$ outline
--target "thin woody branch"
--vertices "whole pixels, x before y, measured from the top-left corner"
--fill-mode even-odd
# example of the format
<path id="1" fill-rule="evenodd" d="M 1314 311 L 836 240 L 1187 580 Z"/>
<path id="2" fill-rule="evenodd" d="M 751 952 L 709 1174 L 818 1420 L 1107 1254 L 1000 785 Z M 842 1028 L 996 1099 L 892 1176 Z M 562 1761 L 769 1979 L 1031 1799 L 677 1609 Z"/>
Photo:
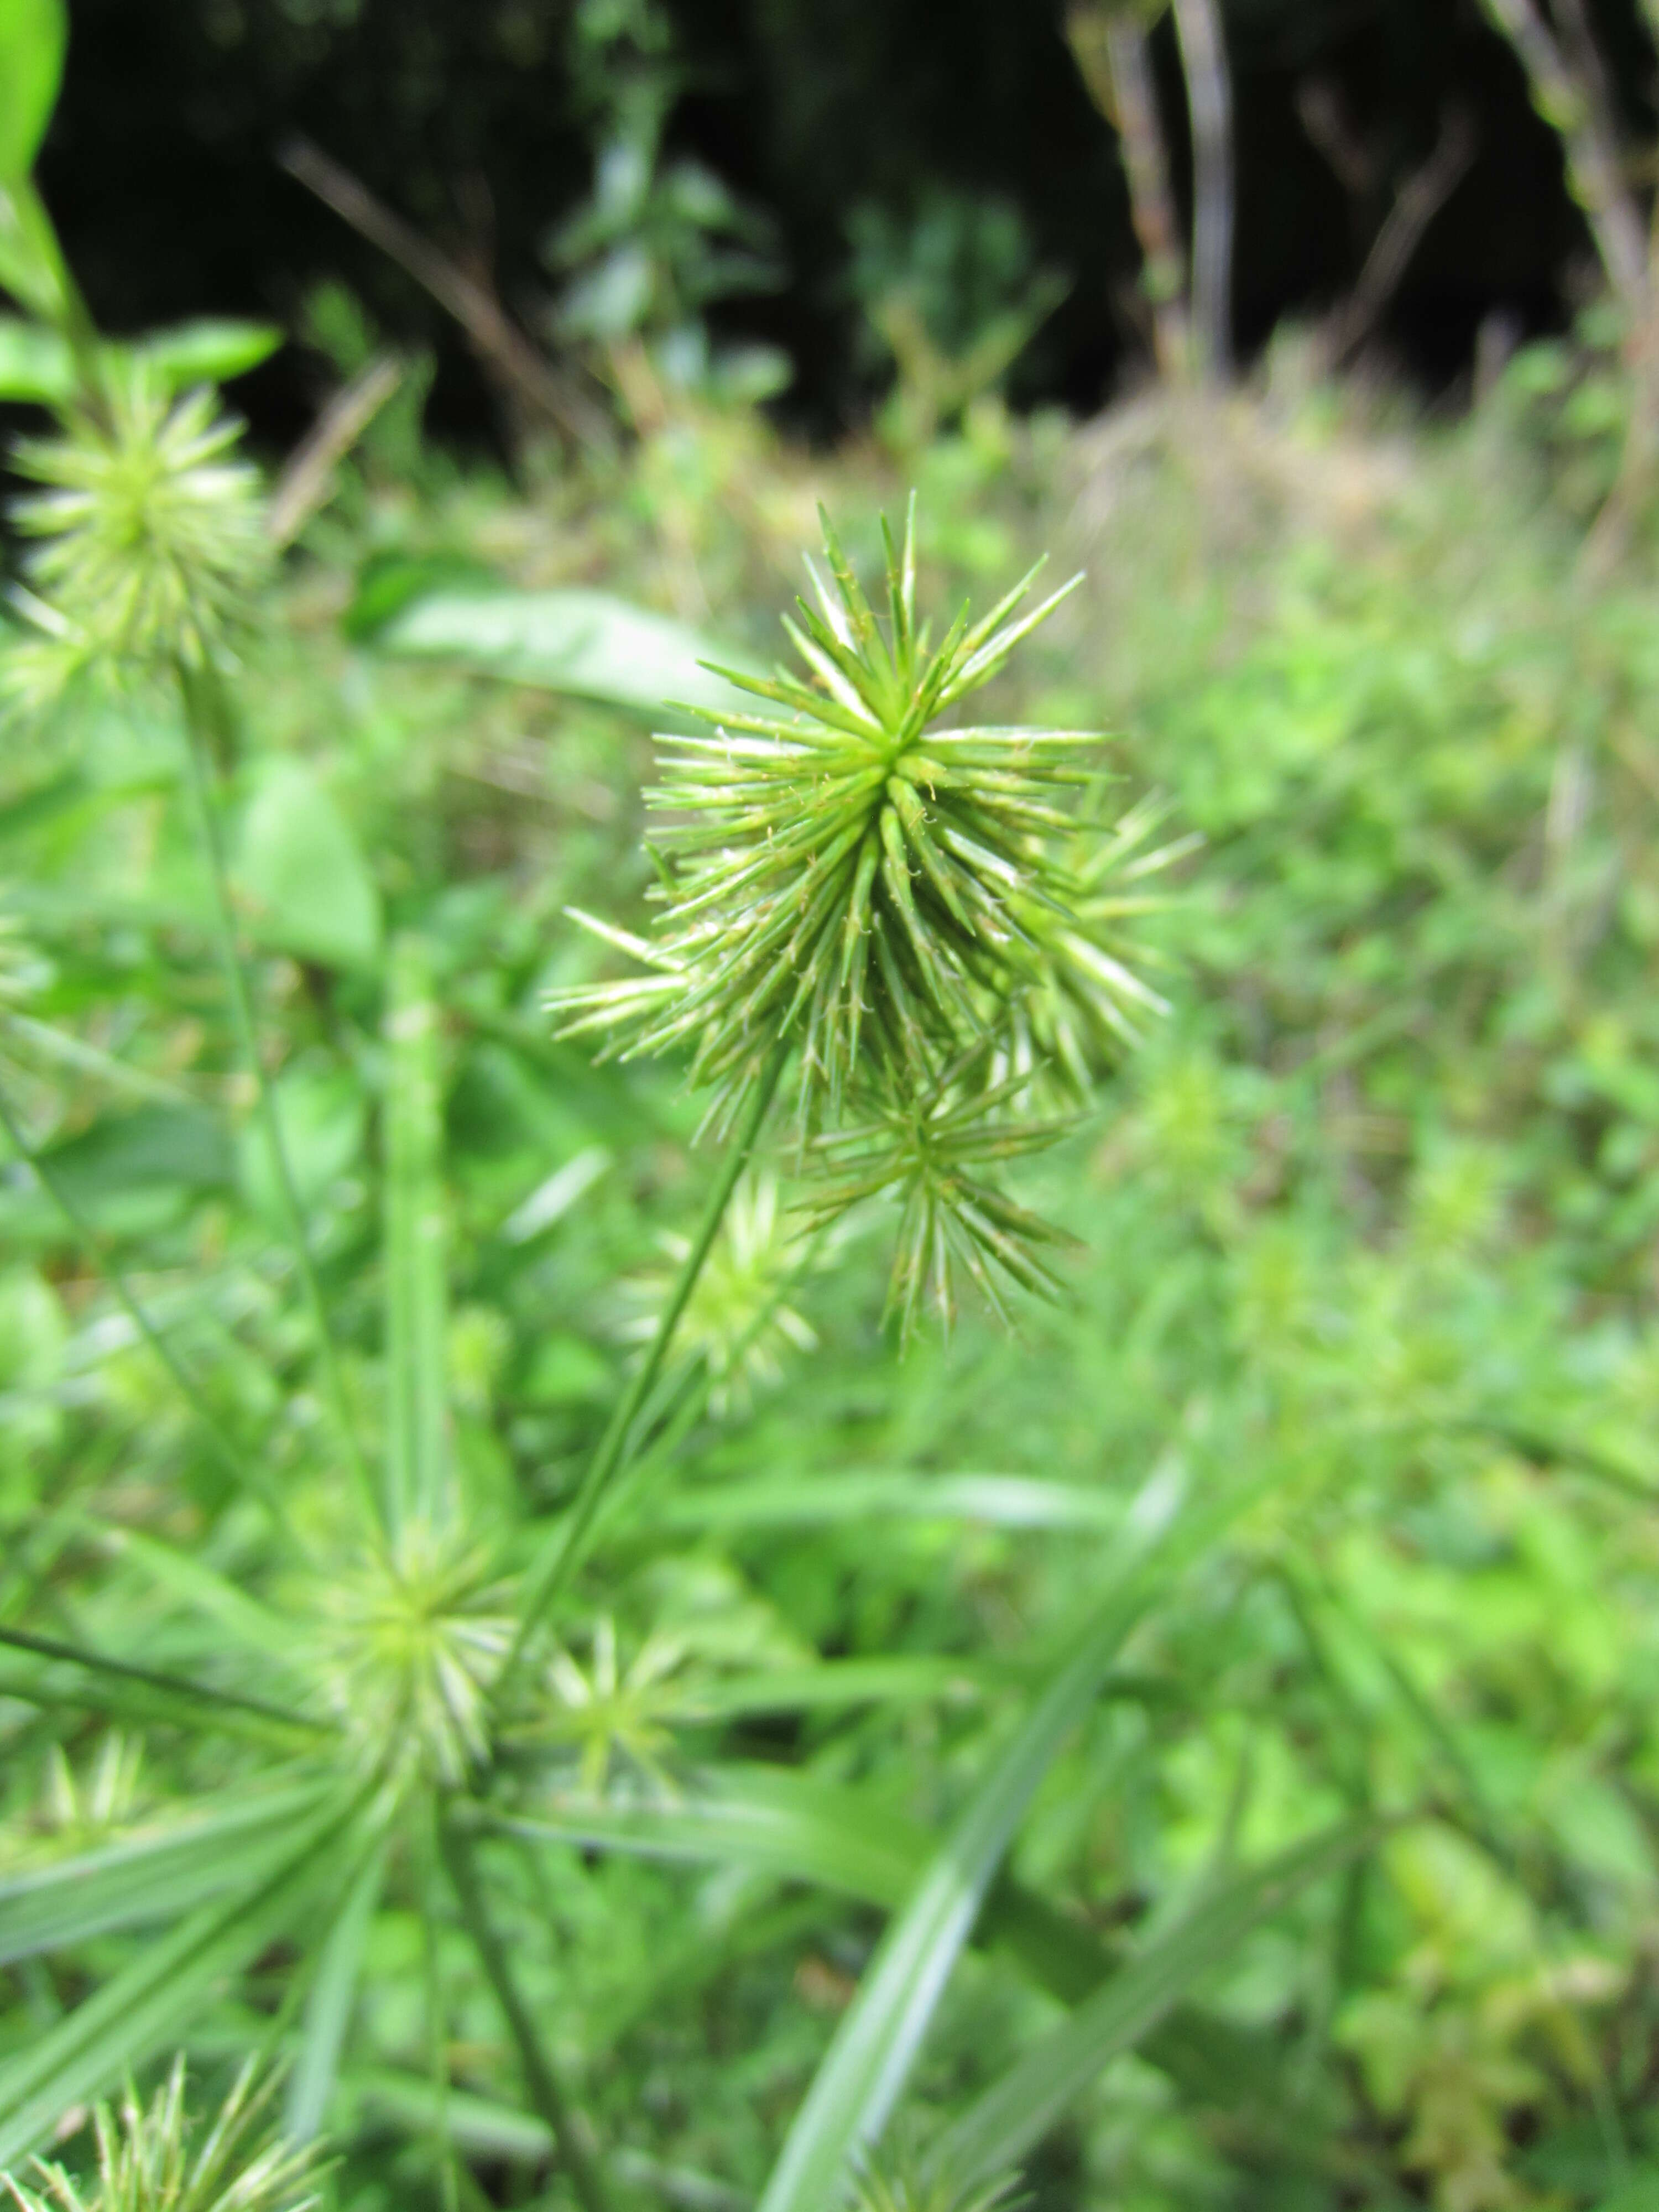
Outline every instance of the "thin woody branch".
<path id="1" fill-rule="evenodd" d="M 283 168 L 362 235 L 398 264 L 462 326 L 478 356 L 522 410 L 544 421 L 579 447 L 593 447 L 605 443 L 610 429 L 605 412 L 568 378 L 554 369 L 501 307 L 495 293 L 390 210 L 342 165 L 307 140 L 293 141 L 279 156 Z"/>
<path id="2" fill-rule="evenodd" d="M 1074 0 L 1066 14 L 1066 34 L 1083 81 L 1097 108 L 1119 136 L 1133 222 L 1143 257 L 1145 292 L 1152 312 L 1154 349 L 1159 373 L 1168 378 L 1186 373 L 1190 349 L 1186 304 L 1188 274 L 1185 252 L 1170 183 L 1169 161 L 1147 50 L 1147 31 L 1138 12 L 1112 0 Z"/>

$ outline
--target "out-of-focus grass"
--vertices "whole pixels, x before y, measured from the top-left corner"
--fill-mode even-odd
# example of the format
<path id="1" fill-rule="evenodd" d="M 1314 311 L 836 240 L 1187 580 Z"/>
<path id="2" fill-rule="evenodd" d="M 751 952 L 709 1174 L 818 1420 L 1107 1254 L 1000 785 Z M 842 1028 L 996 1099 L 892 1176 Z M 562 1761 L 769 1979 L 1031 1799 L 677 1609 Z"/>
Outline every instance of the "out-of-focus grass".
<path id="1" fill-rule="evenodd" d="M 1297 388 L 1292 368 L 1227 401 L 1149 398 L 1075 432 L 984 405 L 919 464 L 925 556 L 936 578 L 981 598 L 1035 548 L 1088 566 L 1086 591 L 1002 684 L 995 705 L 1121 733 L 1116 764 L 1205 840 L 1178 899 L 1151 925 L 1172 1006 L 1102 1114 L 1030 1179 L 1082 1243 L 1070 1297 L 1012 1341 L 975 1316 L 898 1364 L 879 1334 L 880 1238 L 806 1282 L 798 1299 L 819 1339 L 782 1386 L 703 1422 L 669 1469 L 647 1465 L 587 1572 L 580 1668 L 614 1636 L 625 1675 L 653 1635 L 705 1674 L 813 1656 L 960 1658 L 951 1695 L 664 1724 L 618 1711 L 608 1770 L 625 1790 L 641 1746 L 688 1770 L 717 1751 L 860 1784 L 896 1821 L 937 1821 L 959 1800 L 1006 1676 L 1064 1637 L 1109 1539 L 919 1510 L 930 1477 L 1000 1474 L 1127 1498 L 1161 1464 L 1200 1486 L 1259 1475 L 1266 1499 L 1134 1650 L 1120 1689 L 1056 1764 L 1015 1861 L 1017 1876 L 1097 1943 L 1145 1935 L 1210 1871 L 1349 1808 L 1403 1816 L 1364 1867 L 1296 1905 L 1140 2051 L 1107 2069 L 1030 2176 L 1042 2206 L 1589 2207 L 1659 2185 L 1648 2084 L 1654 2059 L 1659 1460 L 1659 646 L 1639 566 L 1591 586 L 1577 562 L 1574 520 L 1502 390 L 1471 422 L 1428 429 L 1351 395 Z M 244 850 L 246 918 L 325 1286 L 342 1322 L 349 1376 L 372 1419 L 377 1402 L 379 980 L 313 939 L 416 928 L 444 1009 L 457 1441 L 477 1492 L 507 1524 L 573 1483 L 627 1354 L 620 1283 L 656 1264 L 656 1232 L 684 1226 L 696 1110 L 670 1076 L 595 1070 L 550 1042 L 539 998 L 592 957 L 561 915 L 568 901 L 631 919 L 648 750 L 635 728 L 598 708 L 410 666 L 345 643 L 339 630 L 368 552 L 464 555 L 519 582 L 599 584 L 769 651 L 822 495 L 839 516 L 897 507 L 873 449 L 811 458 L 784 448 L 757 417 L 665 402 L 624 473 L 598 483 L 552 479 L 514 495 L 432 464 L 411 484 L 370 464 L 314 528 L 240 683 L 244 838 L 264 822 L 278 860 L 261 877 Z M 203 893 L 173 795 L 170 731 L 140 703 L 70 720 L 7 758 L 0 880 L 29 952 L 1 1006 L 0 1054 L 65 1180 L 174 1330 L 223 1423 L 258 1444 L 320 1527 L 327 1521 L 305 1331 L 272 1240 L 270 1170 L 248 1133 L 204 925 Z M 522 1971 L 630 2188 L 690 2168 L 746 2192 L 849 1996 L 878 1921 L 869 1904 L 742 1871 L 568 1854 L 524 1874 Z M 193 1663 L 182 1615 L 94 1521 L 185 1538 L 231 1575 L 260 1570 L 259 1536 L 39 1193 L 15 1173 L 0 1188 L 0 1621 L 98 1626 L 105 1641 Z M 501 2108 L 500 2031 L 458 1942 L 423 1963 L 417 1885 L 393 1887 L 368 1936 L 371 1971 L 336 2119 L 346 2150 L 334 2187 L 366 2204 L 433 2189 L 425 2120 L 400 2131 L 430 2054 L 420 2048 L 423 1983 L 434 1972 L 454 2021 L 452 2124 L 492 2198 L 522 2201 L 535 2154 Z M 125 1765 L 71 1716 L 3 1702 L 0 1773 L 10 1858 L 40 1858 L 162 1809 L 206 1775 L 163 1729 Z M 1054 2014 L 1054 1999 L 969 1960 L 928 2050 L 915 2101 L 947 2116 Z M 34 1969 L 0 1972 L 0 2050 L 21 2049 L 75 1992 Z M 826 1485 L 906 1471 L 905 1510 L 848 1522 L 810 1504 Z M 325 811 L 337 857 L 322 880 L 284 872 L 283 805 L 303 848 Z M 745 1512 L 699 1528 L 685 1503 L 741 1481 Z M 247 2026 L 230 2011 L 201 2024 L 210 2058 Z"/>

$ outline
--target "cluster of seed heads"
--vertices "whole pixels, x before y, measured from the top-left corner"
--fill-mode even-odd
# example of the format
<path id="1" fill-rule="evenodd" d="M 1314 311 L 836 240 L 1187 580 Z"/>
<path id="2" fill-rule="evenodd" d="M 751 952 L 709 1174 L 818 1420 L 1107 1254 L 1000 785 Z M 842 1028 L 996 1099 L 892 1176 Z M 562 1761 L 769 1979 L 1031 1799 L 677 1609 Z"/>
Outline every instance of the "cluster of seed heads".
<path id="1" fill-rule="evenodd" d="M 1141 882 L 1176 849 L 1147 850 L 1158 815 L 1144 806 L 1113 824 L 1096 818 L 1103 778 L 1097 733 L 961 723 L 952 718 L 1082 580 L 1027 607 L 1036 569 L 977 623 L 963 610 L 936 646 L 917 614 L 915 500 L 901 549 L 887 531 L 884 605 L 872 607 L 825 519 L 826 574 L 808 562 L 815 600 L 784 623 L 805 673 L 717 671 L 765 709 L 709 715 L 712 735 L 661 738 L 661 781 L 651 792 L 661 927 L 647 939 L 578 913 L 577 920 L 639 961 L 646 972 L 557 993 L 562 1035 L 602 1033 L 623 1057 L 679 1050 L 712 1097 L 708 1125 L 724 1132 L 787 1054 L 806 1155 L 827 1171 L 815 1218 L 884 1191 L 897 1196 L 902 1222 L 892 1297 L 908 1329 L 927 1291 L 948 1314 L 954 1276 L 965 1272 L 1000 1305 L 999 1279 L 1041 1292 L 1054 1283 L 1042 1250 L 1059 1237 L 998 1192 L 983 1170 L 1051 1142 L 1069 1123 L 1041 1104 L 1060 1085 L 1085 1093 L 1101 1062 L 1133 1037 L 1135 1015 L 1162 1004 L 1126 962 L 1125 927 L 1150 902 Z"/>

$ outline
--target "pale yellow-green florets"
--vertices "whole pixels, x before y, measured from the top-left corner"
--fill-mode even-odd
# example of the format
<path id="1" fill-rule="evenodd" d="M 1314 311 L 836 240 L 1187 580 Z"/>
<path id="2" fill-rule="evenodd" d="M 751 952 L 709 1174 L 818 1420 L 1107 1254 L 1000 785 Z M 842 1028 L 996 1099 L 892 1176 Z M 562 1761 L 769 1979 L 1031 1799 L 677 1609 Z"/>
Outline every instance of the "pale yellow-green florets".
<path id="1" fill-rule="evenodd" d="M 131 2088 L 118 2108 L 100 2105 L 92 2116 L 98 2156 L 95 2176 L 82 2182 L 57 2163 L 36 2160 L 33 2177 L 3 2177 L 17 2212 L 307 2212 L 316 2201 L 317 2161 L 313 2152 L 285 2141 L 265 2124 L 275 2084 L 270 2076 L 259 2082 L 250 2062 L 216 2112 L 193 2126 L 185 2108 L 185 2069 L 180 2057 L 150 2103 L 141 2106 Z"/>
<path id="2" fill-rule="evenodd" d="M 29 589 L 13 597 L 33 635 L 10 657 L 13 688 L 47 695 L 86 667 L 108 672 L 179 664 L 197 668 L 221 657 L 234 635 L 269 555 L 257 473 L 235 451 L 240 430 L 205 388 L 173 399 L 135 363 L 110 374 L 101 405 L 69 413 L 58 434 L 23 441 L 15 456 L 19 471 L 39 488 L 14 506 L 14 521 L 35 544 L 28 563 Z"/>
<path id="3" fill-rule="evenodd" d="M 317 1606 L 321 1625 L 315 1661 L 323 1695 L 366 1771 L 394 1778 L 415 1773 L 442 1784 L 455 1785 L 486 1758 L 489 1739 L 489 1695 L 511 1640 L 512 1625 L 486 1549 L 421 1522 L 407 1527 L 387 1548 L 369 1553 L 319 1589 Z"/>

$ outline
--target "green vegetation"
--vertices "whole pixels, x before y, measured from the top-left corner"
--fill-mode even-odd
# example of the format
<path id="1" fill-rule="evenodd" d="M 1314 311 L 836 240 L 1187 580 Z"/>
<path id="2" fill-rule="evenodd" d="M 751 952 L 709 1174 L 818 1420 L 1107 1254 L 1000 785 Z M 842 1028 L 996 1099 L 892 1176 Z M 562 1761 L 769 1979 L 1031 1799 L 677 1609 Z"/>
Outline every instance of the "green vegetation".
<path id="1" fill-rule="evenodd" d="M 0 666 L 0 2152 L 23 2208 L 201 2206 L 833 2212 L 1395 2207 L 1634 2212 L 1656 2192 L 1659 1284 L 1659 644 L 1627 453 L 1622 542 L 1585 561 L 1586 519 L 1620 471 L 1622 383 L 1586 345 L 1527 351 L 1464 423 L 1433 429 L 1321 379 L 1287 335 L 1248 395 L 1173 385 L 1091 426 L 1011 418 L 989 392 L 899 392 L 885 445 L 794 451 L 734 384 L 662 371 L 700 290 L 662 283 L 611 331 L 632 435 L 571 458 L 529 446 L 514 484 L 458 471 L 391 407 L 268 500 L 214 393 L 270 339 L 212 325 L 116 348 L 92 329 L 29 177 L 62 59 L 53 7 L 0 0 L 0 382 L 58 416 L 17 452 L 18 574 Z M 565 258 L 590 289 L 633 235 L 599 202 Z M 805 604 L 790 598 L 820 502 L 844 526 Z M 1004 587 L 1047 550 L 1079 585 L 1022 605 Z M 769 673 L 781 614 L 806 672 Z M 213 2119 L 187 2126 L 183 2052 Z"/>

